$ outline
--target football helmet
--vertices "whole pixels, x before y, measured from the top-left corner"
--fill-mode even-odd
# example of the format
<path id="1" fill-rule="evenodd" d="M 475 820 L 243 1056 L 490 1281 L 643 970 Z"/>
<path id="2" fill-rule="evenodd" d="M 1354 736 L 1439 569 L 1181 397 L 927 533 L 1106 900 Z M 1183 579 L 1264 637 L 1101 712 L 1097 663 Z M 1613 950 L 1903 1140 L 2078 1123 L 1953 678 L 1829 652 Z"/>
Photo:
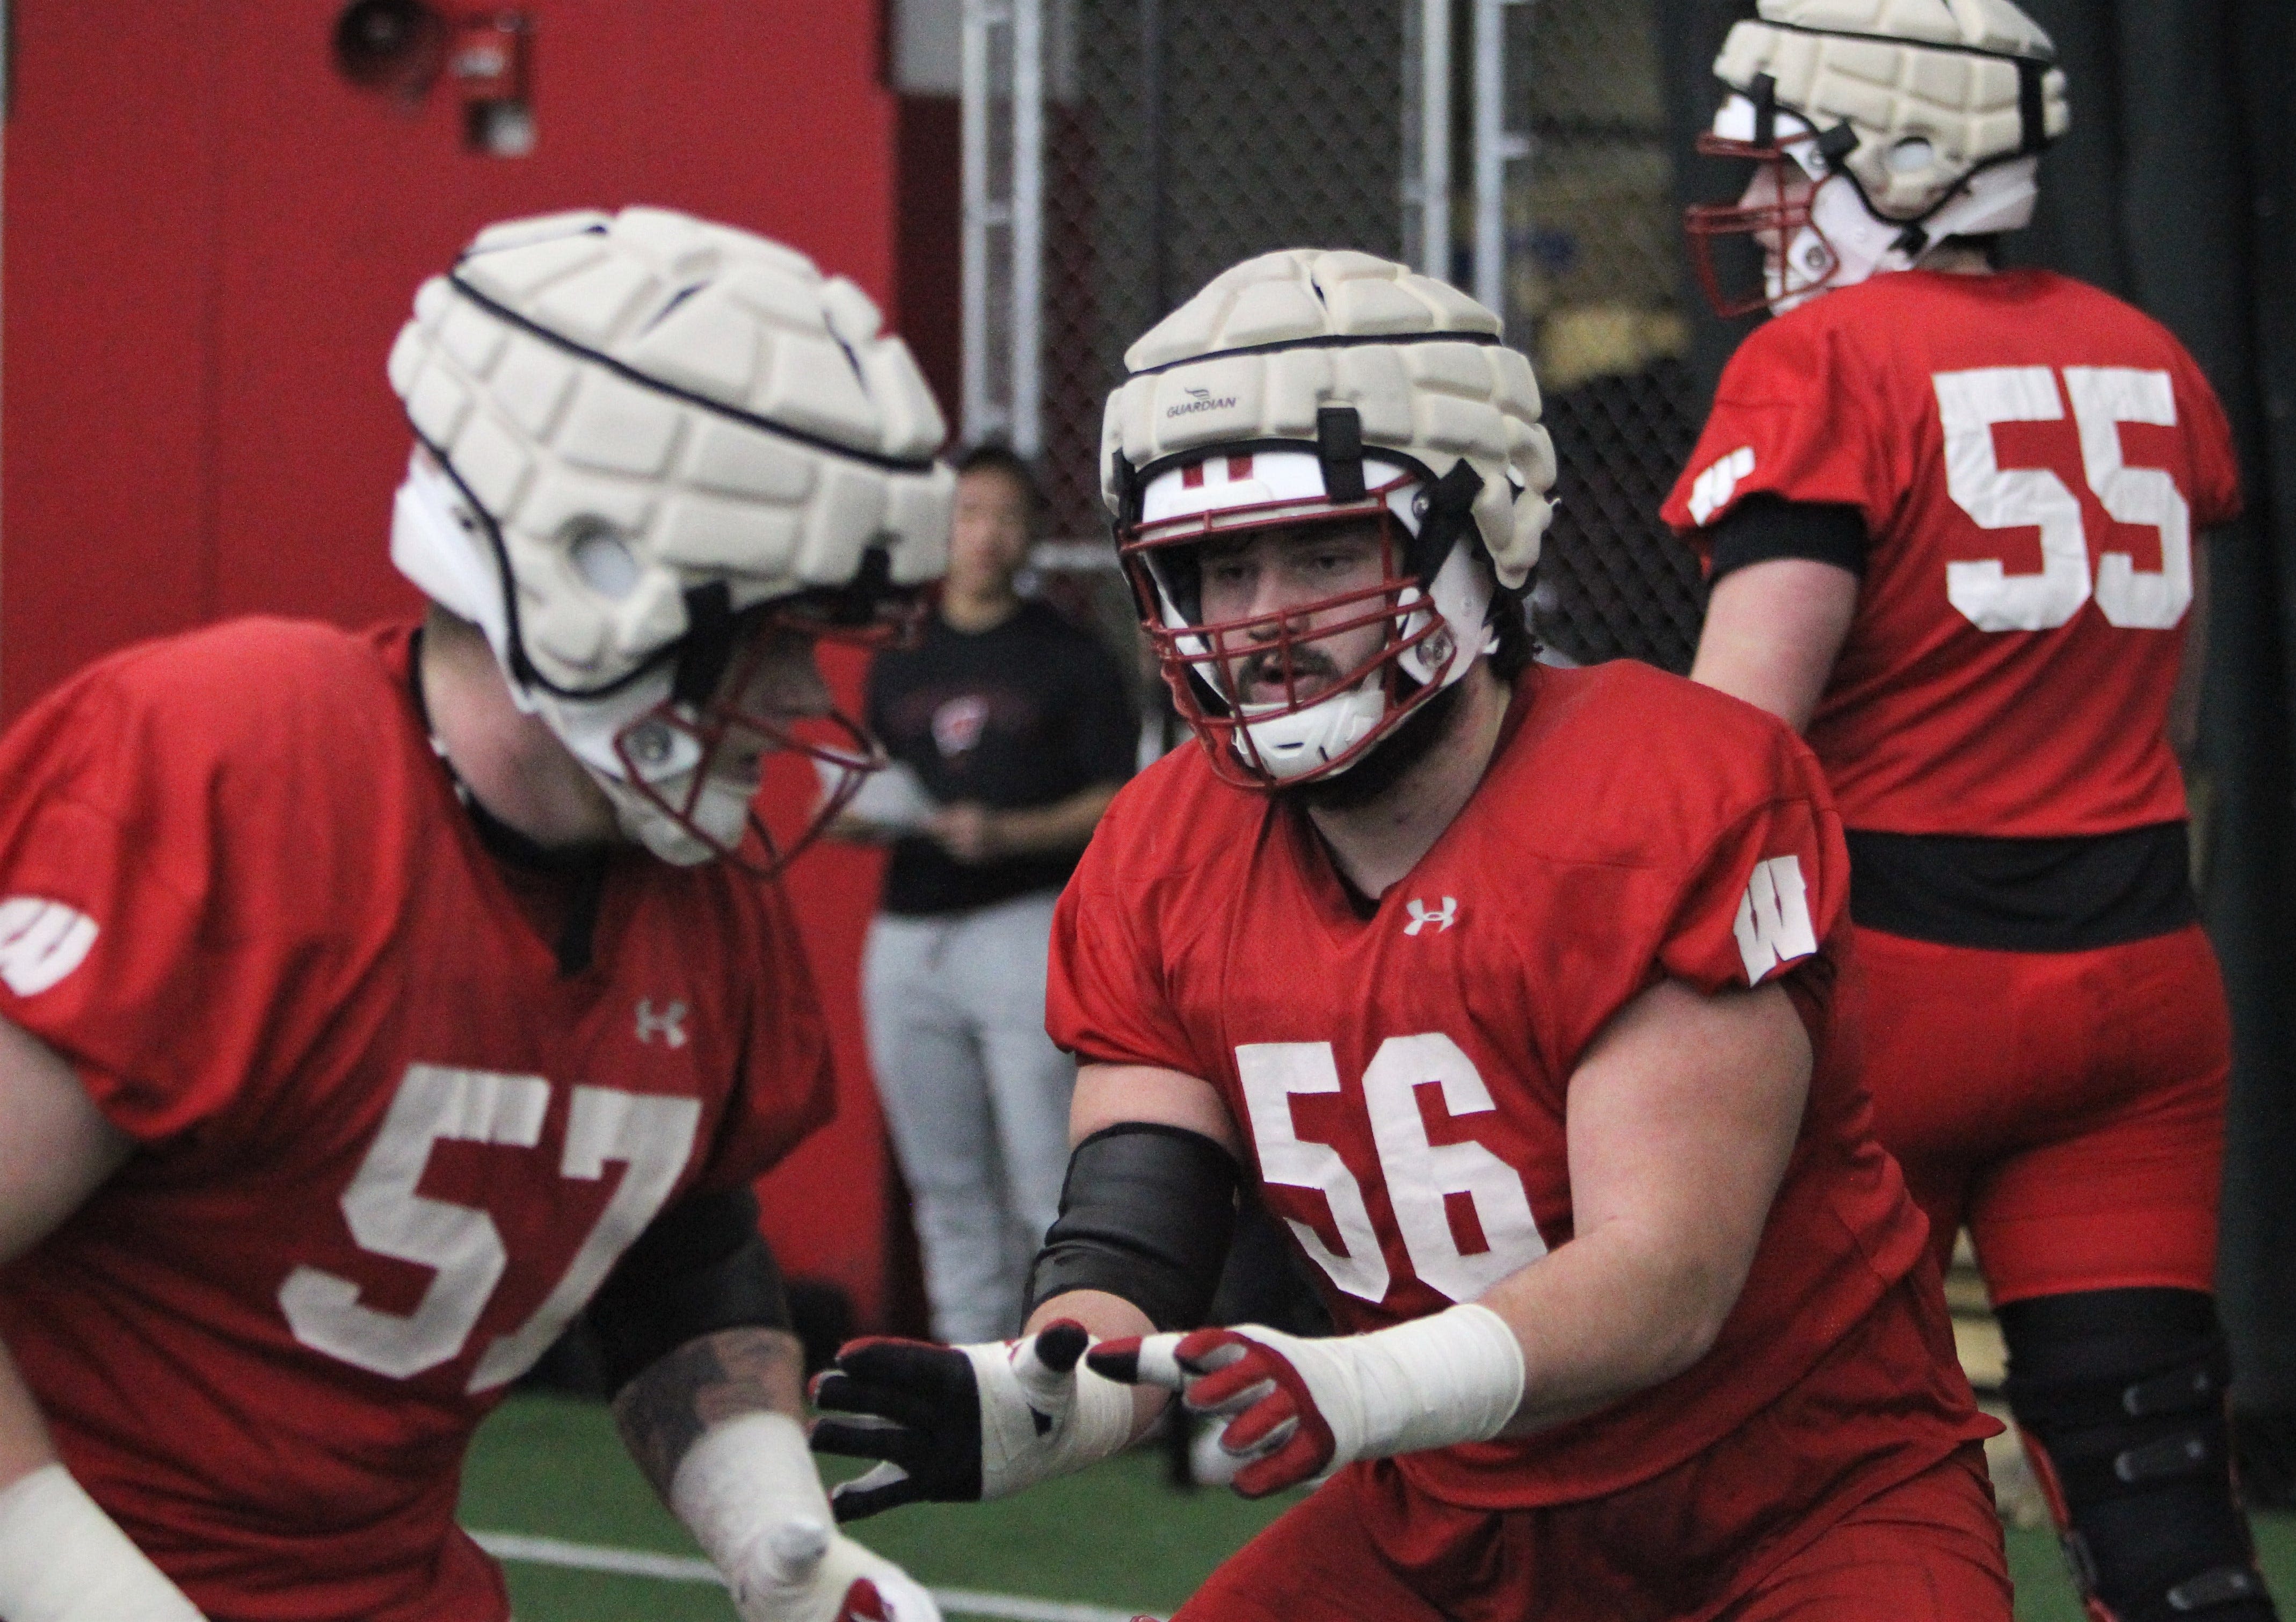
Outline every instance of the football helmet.
<path id="1" fill-rule="evenodd" d="M 1224 778 L 1258 788 L 1302 783 L 1345 771 L 1494 645 L 1486 620 L 1495 582 L 1514 590 L 1527 583 L 1548 522 L 1555 465 L 1529 359 L 1501 343 L 1499 317 L 1464 294 L 1405 266 L 1357 252 L 1286 250 L 1251 259 L 1219 276 L 1127 351 L 1128 380 L 1110 396 L 1103 433 L 1103 493 L 1143 622 L 1179 710 Z M 1263 530 L 1349 522 L 1376 525 L 1385 563 L 1378 584 L 1255 618 L 1209 622 L 1203 613 L 1199 559 L 1203 544 Z M 1374 651 L 1332 680 L 1301 678 L 1306 646 L 1372 625 L 1382 628 Z M 1280 671 L 1284 697 L 1244 701 L 1247 663 Z"/>
<path id="2" fill-rule="evenodd" d="M 1767 307 L 1780 314 L 1826 289 L 1915 267 L 1941 242 L 2022 228 L 2032 218 L 2038 153 L 2070 126 L 2065 84 L 2050 37 L 2008 0 L 1759 0 L 1758 18 L 1734 25 L 1713 67 L 1729 92 L 1699 151 L 1756 163 L 1755 178 L 1737 204 L 1691 206 L 1685 215 L 1693 264 L 1711 305 L 1726 317 Z M 1726 287 L 1713 250 L 1718 239 L 1751 235 L 1764 250 L 1764 279 L 1759 292 Z"/>
<path id="3" fill-rule="evenodd" d="M 680 866 L 726 857 L 761 873 L 786 864 L 883 756 L 856 722 L 833 715 L 824 729 L 744 706 L 767 627 L 869 640 L 914 617 L 916 591 L 944 569 L 954 476 L 936 458 L 944 421 L 912 358 L 858 287 L 767 238 L 667 210 L 636 208 L 520 219 L 481 231 L 448 274 L 424 284 L 388 367 L 418 440 L 393 516 L 393 562 L 432 600 L 484 630 L 520 707 L 543 719 L 606 793 L 626 835 Z M 813 756 L 839 781 L 800 839 L 779 848 L 752 811 L 758 759 L 776 748 Z"/>

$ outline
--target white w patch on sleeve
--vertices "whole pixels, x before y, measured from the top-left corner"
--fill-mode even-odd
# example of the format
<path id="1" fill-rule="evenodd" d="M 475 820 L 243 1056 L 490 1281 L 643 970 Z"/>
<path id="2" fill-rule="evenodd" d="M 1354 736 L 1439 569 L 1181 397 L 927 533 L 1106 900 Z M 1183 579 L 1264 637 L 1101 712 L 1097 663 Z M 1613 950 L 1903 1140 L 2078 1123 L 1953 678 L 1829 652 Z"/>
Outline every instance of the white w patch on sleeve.
<path id="1" fill-rule="evenodd" d="M 1729 503 L 1740 481 L 1753 471 L 1756 465 L 1755 453 L 1751 446 L 1741 448 L 1716 460 L 1697 476 L 1693 482 L 1687 504 L 1694 523 L 1703 528 L 1713 515 Z"/>
<path id="2" fill-rule="evenodd" d="M 52 988 L 79 967 L 88 954 L 100 931 L 94 920 L 63 904 L 38 897 L 19 896 L 0 900 L 0 980 L 20 997 L 29 998 Z"/>
<path id="3" fill-rule="evenodd" d="M 1756 862 L 1733 928 L 1743 961 L 1749 985 L 1755 984 L 1779 965 L 1815 953 L 1817 948 L 1807 901 L 1805 882 L 1796 855 L 1788 854 Z"/>

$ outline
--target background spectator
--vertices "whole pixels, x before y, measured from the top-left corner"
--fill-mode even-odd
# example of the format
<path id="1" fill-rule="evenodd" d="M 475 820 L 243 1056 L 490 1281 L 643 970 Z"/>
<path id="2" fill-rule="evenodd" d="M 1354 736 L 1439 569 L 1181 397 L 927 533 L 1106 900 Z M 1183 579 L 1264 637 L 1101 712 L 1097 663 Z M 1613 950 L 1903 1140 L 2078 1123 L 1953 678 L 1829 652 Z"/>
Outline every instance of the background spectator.
<path id="1" fill-rule="evenodd" d="M 1033 535 L 1037 492 L 1026 464 L 993 445 L 961 457 L 948 583 L 919 646 L 882 654 L 871 670 L 866 712 L 898 764 L 839 823 L 846 837 L 891 838 L 893 852 L 865 956 L 863 993 L 873 1069 L 914 1207 L 934 1334 L 952 1341 L 1001 1338 L 1018 1329 L 1024 1272 L 1057 1210 L 1075 1066 L 1043 1032 L 1046 950 L 1053 905 L 1104 808 L 1131 769 L 1137 729 L 1114 662 L 1096 638 L 1016 589 Z"/>

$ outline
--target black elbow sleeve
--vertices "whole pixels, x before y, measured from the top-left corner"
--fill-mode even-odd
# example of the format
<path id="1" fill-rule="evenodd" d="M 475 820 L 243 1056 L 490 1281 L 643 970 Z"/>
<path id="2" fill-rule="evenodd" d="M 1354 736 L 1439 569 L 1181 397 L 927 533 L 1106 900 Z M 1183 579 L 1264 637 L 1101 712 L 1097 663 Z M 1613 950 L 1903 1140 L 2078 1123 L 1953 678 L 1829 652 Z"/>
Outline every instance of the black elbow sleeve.
<path id="1" fill-rule="evenodd" d="M 1225 1263 L 1234 1230 L 1240 1170 L 1227 1151 L 1201 1133 L 1152 1123 L 1124 1123 L 1094 1133 L 1072 1151 L 1059 1214 L 1030 1274 L 1028 1311 L 1069 1290 L 1096 1289 L 1117 1295 L 1140 1307 L 1160 1330 L 1193 1328 L 1204 1321 Z"/>
<path id="2" fill-rule="evenodd" d="M 610 1392 L 617 1392 L 658 1359 L 693 1338 L 722 1330 L 750 1327 L 790 1328 L 791 1319 L 781 1275 L 758 1229 L 758 1207 L 754 1196 L 746 1189 L 686 1198 L 657 1218 L 626 1253 L 588 1307 L 588 1319 L 597 1337 Z"/>
<path id="3" fill-rule="evenodd" d="M 1768 492 L 1756 492 L 1742 498 L 1711 531 L 1710 586 L 1734 570 L 1775 558 L 1797 557 L 1828 564 L 1861 577 L 1865 574 L 1869 541 L 1861 511 L 1854 506 L 1791 501 Z"/>

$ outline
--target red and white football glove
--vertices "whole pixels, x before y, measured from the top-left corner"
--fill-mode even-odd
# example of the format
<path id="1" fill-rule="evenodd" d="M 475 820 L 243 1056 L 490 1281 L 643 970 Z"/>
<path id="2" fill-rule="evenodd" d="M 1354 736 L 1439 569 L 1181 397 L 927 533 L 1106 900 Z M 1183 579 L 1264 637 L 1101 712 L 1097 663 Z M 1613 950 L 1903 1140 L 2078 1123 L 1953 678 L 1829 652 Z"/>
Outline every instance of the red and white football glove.
<path id="1" fill-rule="evenodd" d="M 1091 1339 L 1080 1324 L 1062 1320 L 1017 1340 L 951 1346 L 893 1338 L 869 1338 L 849 1343 L 813 1384 L 812 1400 L 823 1412 L 812 1430 L 816 1451 L 880 1460 L 875 1469 L 837 1487 L 831 1499 L 840 1520 L 853 1520 L 914 1501 L 967 1502 L 997 1497 L 1106 1458 L 1128 1444 L 1136 1420 L 1131 1391 L 1079 1365 Z"/>
<path id="2" fill-rule="evenodd" d="M 672 1483 L 671 1504 L 727 1582 L 742 1622 L 942 1622 L 929 1592 L 894 1564 L 835 1531 L 832 1514 L 798 1422 L 779 1412 L 751 1412 L 712 1426 L 681 1460 Z"/>
<path id="3" fill-rule="evenodd" d="M 1155 1385 L 1177 1391 L 1190 1412 L 1229 1417 L 1218 1444 L 1244 1463 L 1233 1482 L 1239 1494 L 1256 1499 L 1360 1460 L 1492 1438 L 1511 1420 L 1522 1397 L 1525 1372 L 1520 1342 L 1503 1320 L 1485 1307 L 1464 1304 L 1428 1317 L 1366 1334 L 1308 1340 L 1254 1324 L 1103 1342 L 1087 1354 L 1088 1367 L 1117 1382 Z"/>

